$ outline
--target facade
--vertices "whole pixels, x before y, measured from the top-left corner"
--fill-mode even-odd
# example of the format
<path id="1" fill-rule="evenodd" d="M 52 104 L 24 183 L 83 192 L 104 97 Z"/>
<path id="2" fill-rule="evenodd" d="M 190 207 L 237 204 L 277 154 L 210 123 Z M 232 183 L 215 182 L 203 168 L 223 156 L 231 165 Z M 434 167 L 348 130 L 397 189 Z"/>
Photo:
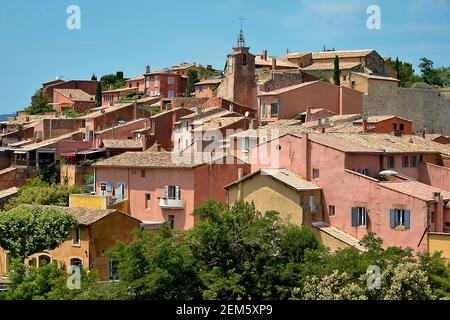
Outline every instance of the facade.
<path id="1" fill-rule="evenodd" d="M 127 94 L 131 93 L 135 93 L 139 92 L 139 87 L 123 87 L 125 88 L 113 89 L 105 91 L 102 91 L 102 106 L 110 106 L 121 102 L 121 98 L 126 97 Z"/>
<path id="2" fill-rule="evenodd" d="M 146 223 L 167 221 L 171 228 L 182 229 L 188 229 L 193 227 L 198 217 L 191 216 L 194 208 L 201 206 L 210 198 L 226 203 L 226 193 L 223 186 L 232 182 L 238 177 L 238 171 L 248 175 L 250 171 L 250 166 L 239 161 L 233 157 L 225 157 L 207 164 L 201 157 L 196 163 L 191 156 L 181 159 L 180 163 L 171 157 L 178 155 L 165 152 L 130 152 L 95 163 L 95 193 L 122 199 L 128 199 L 129 207 L 129 213 L 134 217 Z"/>
<path id="3" fill-rule="evenodd" d="M 435 186 L 443 181 L 427 181 L 436 185 L 427 185 L 423 178 L 429 164 L 439 162 L 441 153 L 448 153 L 450 150 L 442 148 L 440 144 L 431 142 L 416 136 L 408 136 L 396 137 L 391 135 L 371 134 L 333 134 L 306 133 L 298 135 L 286 135 L 250 149 L 250 158 L 255 159 L 258 149 L 267 144 L 269 155 L 277 159 L 277 167 L 290 170 L 322 188 L 322 202 L 324 213 L 323 223 L 336 228 L 348 235 L 359 240 L 370 231 L 384 239 L 384 246 L 395 246 L 410 247 L 417 251 L 427 250 L 427 232 L 450 232 L 450 220 L 449 191 L 442 188 L 446 185 Z M 252 165 L 252 172 L 261 168 L 273 167 L 273 163 L 265 164 L 254 161 Z M 393 176 L 382 176 L 385 169 L 397 171 Z M 446 170 L 446 168 L 433 164 L 440 170 Z"/>
<path id="4" fill-rule="evenodd" d="M 68 110 L 72 110 L 78 113 L 82 113 L 85 111 L 95 107 L 95 103 L 94 99 L 95 97 L 79 89 L 53 89 L 53 106 L 57 112 L 62 112 Z"/>
<path id="5" fill-rule="evenodd" d="M 41 206 L 44 208 L 52 208 L 72 214 L 78 220 L 78 225 L 73 231 L 72 239 L 63 242 L 58 248 L 34 254 L 27 258 L 26 263 L 31 266 L 40 267 L 44 263 L 57 262 L 59 267 L 66 269 L 74 265 L 96 272 L 99 280 L 118 280 L 118 274 L 115 268 L 115 262 L 109 258 L 105 256 L 105 252 L 115 248 L 117 241 L 128 243 L 133 241 L 132 230 L 140 228 L 140 221 L 115 209 L 105 209 L 75 208 L 51 206 Z M 0 268 L 1 274 L 6 274 L 8 270 L 7 263 L 7 254 L 0 248 Z"/>
<path id="6" fill-rule="evenodd" d="M 292 119 L 301 113 L 306 111 L 308 107 L 315 109 L 324 108 L 337 114 L 362 114 L 363 94 L 357 91 L 323 82 L 319 81 L 312 81 L 267 92 L 262 93 L 258 95 L 258 119 L 265 121 L 275 121 L 279 119 Z"/>
<path id="7" fill-rule="evenodd" d="M 149 72 L 144 74 L 145 78 L 145 82 L 146 94 L 151 97 L 158 96 L 156 97 L 167 98 L 180 97 L 185 96 L 186 86 L 187 82 L 187 78 L 178 73 L 171 70 L 164 70 L 162 71 Z"/>
<path id="8" fill-rule="evenodd" d="M 125 83 L 125 87 L 130 88 L 137 88 L 137 92 L 141 92 L 141 93 L 145 92 L 145 77 L 143 76 L 139 76 L 137 77 L 131 78 L 126 80 Z"/>
<path id="9" fill-rule="evenodd" d="M 95 96 L 96 92 L 96 89 L 98 81 L 94 80 L 70 80 L 66 81 L 62 80 L 57 80 L 49 82 L 43 84 L 42 87 L 43 94 L 47 95 L 50 103 L 53 103 L 54 93 L 52 92 L 56 89 L 76 89 L 81 90 L 89 95 Z"/>
<path id="10" fill-rule="evenodd" d="M 228 203 L 232 204 L 236 201 L 242 201 L 255 204 L 256 209 L 261 212 L 273 210 L 277 211 L 283 219 L 297 225 L 311 226 L 312 222 L 322 221 L 322 205 L 321 196 L 322 192 L 320 187 L 304 179 L 288 169 L 260 169 L 226 186 Z"/>
<path id="11" fill-rule="evenodd" d="M 195 97 L 198 98 L 210 98 L 214 96 L 218 87 L 222 81 L 222 79 L 205 79 L 195 84 Z"/>

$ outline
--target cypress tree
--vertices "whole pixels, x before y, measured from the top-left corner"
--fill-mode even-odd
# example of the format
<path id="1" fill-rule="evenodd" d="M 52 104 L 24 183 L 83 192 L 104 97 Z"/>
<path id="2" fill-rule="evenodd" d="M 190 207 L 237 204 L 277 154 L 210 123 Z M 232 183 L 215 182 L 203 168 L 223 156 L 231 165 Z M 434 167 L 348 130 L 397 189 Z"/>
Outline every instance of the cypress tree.
<path id="1" fill-rule="evenodd" d="M 96 105 L 97 107 L 101 106 L 102 102 L 102 87 L 101 82 L 97 82 L 96 92 L 95 99 Z"/>
<path id="2" fill-rule="evenodd" d="M 334 71 L 333 76 L 334 84 L 338 86 L 340 86 L 340 75 L 339 62 L 339 58 L 336 54 L 336 56 L 334 60 Z"/>
<path id="3" fill-rule="evenodd" d="M 91 78 L 91 80 L 96 81 L 97 79 L 96 75 L 94 74 L 96 73 L 94 73 Z"/>

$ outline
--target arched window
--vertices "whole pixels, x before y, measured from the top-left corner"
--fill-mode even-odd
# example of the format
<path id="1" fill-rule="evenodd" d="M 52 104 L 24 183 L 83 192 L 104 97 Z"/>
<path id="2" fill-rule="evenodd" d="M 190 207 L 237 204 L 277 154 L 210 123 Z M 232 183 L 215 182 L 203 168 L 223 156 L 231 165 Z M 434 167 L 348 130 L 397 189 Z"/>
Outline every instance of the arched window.
<path id="1" fill-rule="evenodd" d="M 51 259 L 52 260 L 50 256 L 45 254 L 38 256 L 38 267 L 41 267 L 50 263 L 51 263 Z"/>
<path id="2" fill-rule="evenodd" d="M 82 267 L 82 260 L 79 258 L 73 258 L 71 259 L 70 260 L 70 266 L 77 266 Z"/>

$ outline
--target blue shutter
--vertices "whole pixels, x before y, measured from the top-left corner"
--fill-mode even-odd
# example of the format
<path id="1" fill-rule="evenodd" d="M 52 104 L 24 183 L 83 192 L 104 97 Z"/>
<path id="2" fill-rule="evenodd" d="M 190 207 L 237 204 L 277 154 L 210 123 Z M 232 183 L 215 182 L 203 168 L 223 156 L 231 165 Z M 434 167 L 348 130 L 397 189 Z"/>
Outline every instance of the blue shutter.
<path id="1" fill-rule="evenodd" d="M 390 226 L 391 228 L 395 228 L 395 209 L 391 208 L 390 211 Z"/>
<path id="2" fill-rule="evenodd" d="M 411 210 L 407 209 L 405 211 L 405 220 L 404 224 L 407 229 L 410 229 L 410 211 Z"/>
<path id="3" fill-rule="evenodd" d="M 357 209 L 356 207 L 352 207 L 351 210 L 351 219 L 352 227 L 357 227 Z"/>

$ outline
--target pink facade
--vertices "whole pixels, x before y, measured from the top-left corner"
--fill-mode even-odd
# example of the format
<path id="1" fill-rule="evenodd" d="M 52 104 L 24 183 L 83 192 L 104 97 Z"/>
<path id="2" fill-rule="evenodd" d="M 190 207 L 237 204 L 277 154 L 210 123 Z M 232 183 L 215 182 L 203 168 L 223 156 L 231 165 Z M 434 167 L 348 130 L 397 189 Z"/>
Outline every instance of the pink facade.
<path id="1" fill-rule="evenodd" d="M 139 129 L 143 129 L 149 125 L 149 119 L 139 119 L 137 120 L 128 122 L 128 123 L 111 128 L 103 130 L 104 131 L 95 132 L 94 137 L 94 146 L 98 148 L 100 145 L 103 139 L 135 139 L 136 137 L 134 131 Z"/>
<path id="2" fill-rule="evenodd" d="M 250 149 L 250 160 L 252 164 L 252 173 L 262 167 L 290 169 L 310 181 L 322 187 L 323 197 L 324 221 L 354 237 L 360 239 L 369 232 L 373 232 L 384 239 L 384 246 L 395 246 L 410 247 L 417 251 L 427 250 L 427 231 L 434 231 L 440 232 L 447 231 L 445 226 L 450 224 L 450 217 L 449 210 L 444 208 L 443 198 L 437 203 L 433 197 L 435 192 L 446 192 L 415 181 L 399 179 L 399 182 L 407 183 L 405 191 L 392 187 L 397 186 L 396 182 L 381 182 L 367 175 L 354 172 L 358 170 L 369 169 L 371 176 L 377 176 L 381 168 L 386 162 L 385 158 L 390 155 L 348 153 L 311 141 L 306 133 L 299 137 L 290 135 L 286 135 Z M 421 165 L 414 168 L 402 168 L 401 158 L 405 155 L 393 155 L 400 166 L 394 169 L 402 174 L 412 176 L 418 179 L 421 175 Z M 408 227 L 392 226 L 392 217 L 397 211 L 408 217 Z M 366 220 L 364 224 L 360 226 L 354 222 L 354 213 L 364 207 Z M 430 181 L 444 186 L 446 181 L 438 176 L 438 168 L 434 173 L 431 168 Z M 263 147 L 268 150 L 263 157 L 257 155 Z M 422 155 L 424 161 L 432 159 L 432 155 Z M 264 163 L 270 157 L 272 161 Z"/>
<path id="3" fill-rule="evenodd" d="M 420 181 L 426 184 L 434 186 L 450 192 L 450 168 L 440 166 L 430 163 L 425 163 L 421 164 Z"/>
<path id="4" fill-rule="evenodd" d="M 238 168 L 242 169 L 244 175 L 250 173 L 250 165 L 238 161 L 233 164 L 227 164 L 215 163 L 211 165 L 201 165 L 191 168 L 117 168 L 95 167 L 95 189 L 97 193 L 101 193 L 101 183 L 110 183 L 114 189 L 114 195 L 118 196 L 119 184 L 124 184 L 124 198 L 128 198 L 130 214 L 142 221 L 173 221 L 175 229 L 188 229 L 193 227 L 196 220 L 191 214 L 195 208 L 200 206 L 210 199 L 226 203 L 226 192 L 223 186 L 232 182 L 238 178 Z M 181 204 L 177 203 L 175 208 L 164 207 L 161 202 L 165 192 L 165 186 L 177 187 Z"/>
<path id="5" fill-rule="evenodd" d="M 362 113 L 363 93 L 347 88 L 343 88 L 330 84 L 318 81 L 308 82 L 276 90 L 271 91 L 258 95 L 258 118 L 267 121 L 274 121 L 280 119 L 291 119 L 301 113 L 306 111 L 308 107 L 315 109 L 325 108 L 336 114 L 358 114 Z"/>

